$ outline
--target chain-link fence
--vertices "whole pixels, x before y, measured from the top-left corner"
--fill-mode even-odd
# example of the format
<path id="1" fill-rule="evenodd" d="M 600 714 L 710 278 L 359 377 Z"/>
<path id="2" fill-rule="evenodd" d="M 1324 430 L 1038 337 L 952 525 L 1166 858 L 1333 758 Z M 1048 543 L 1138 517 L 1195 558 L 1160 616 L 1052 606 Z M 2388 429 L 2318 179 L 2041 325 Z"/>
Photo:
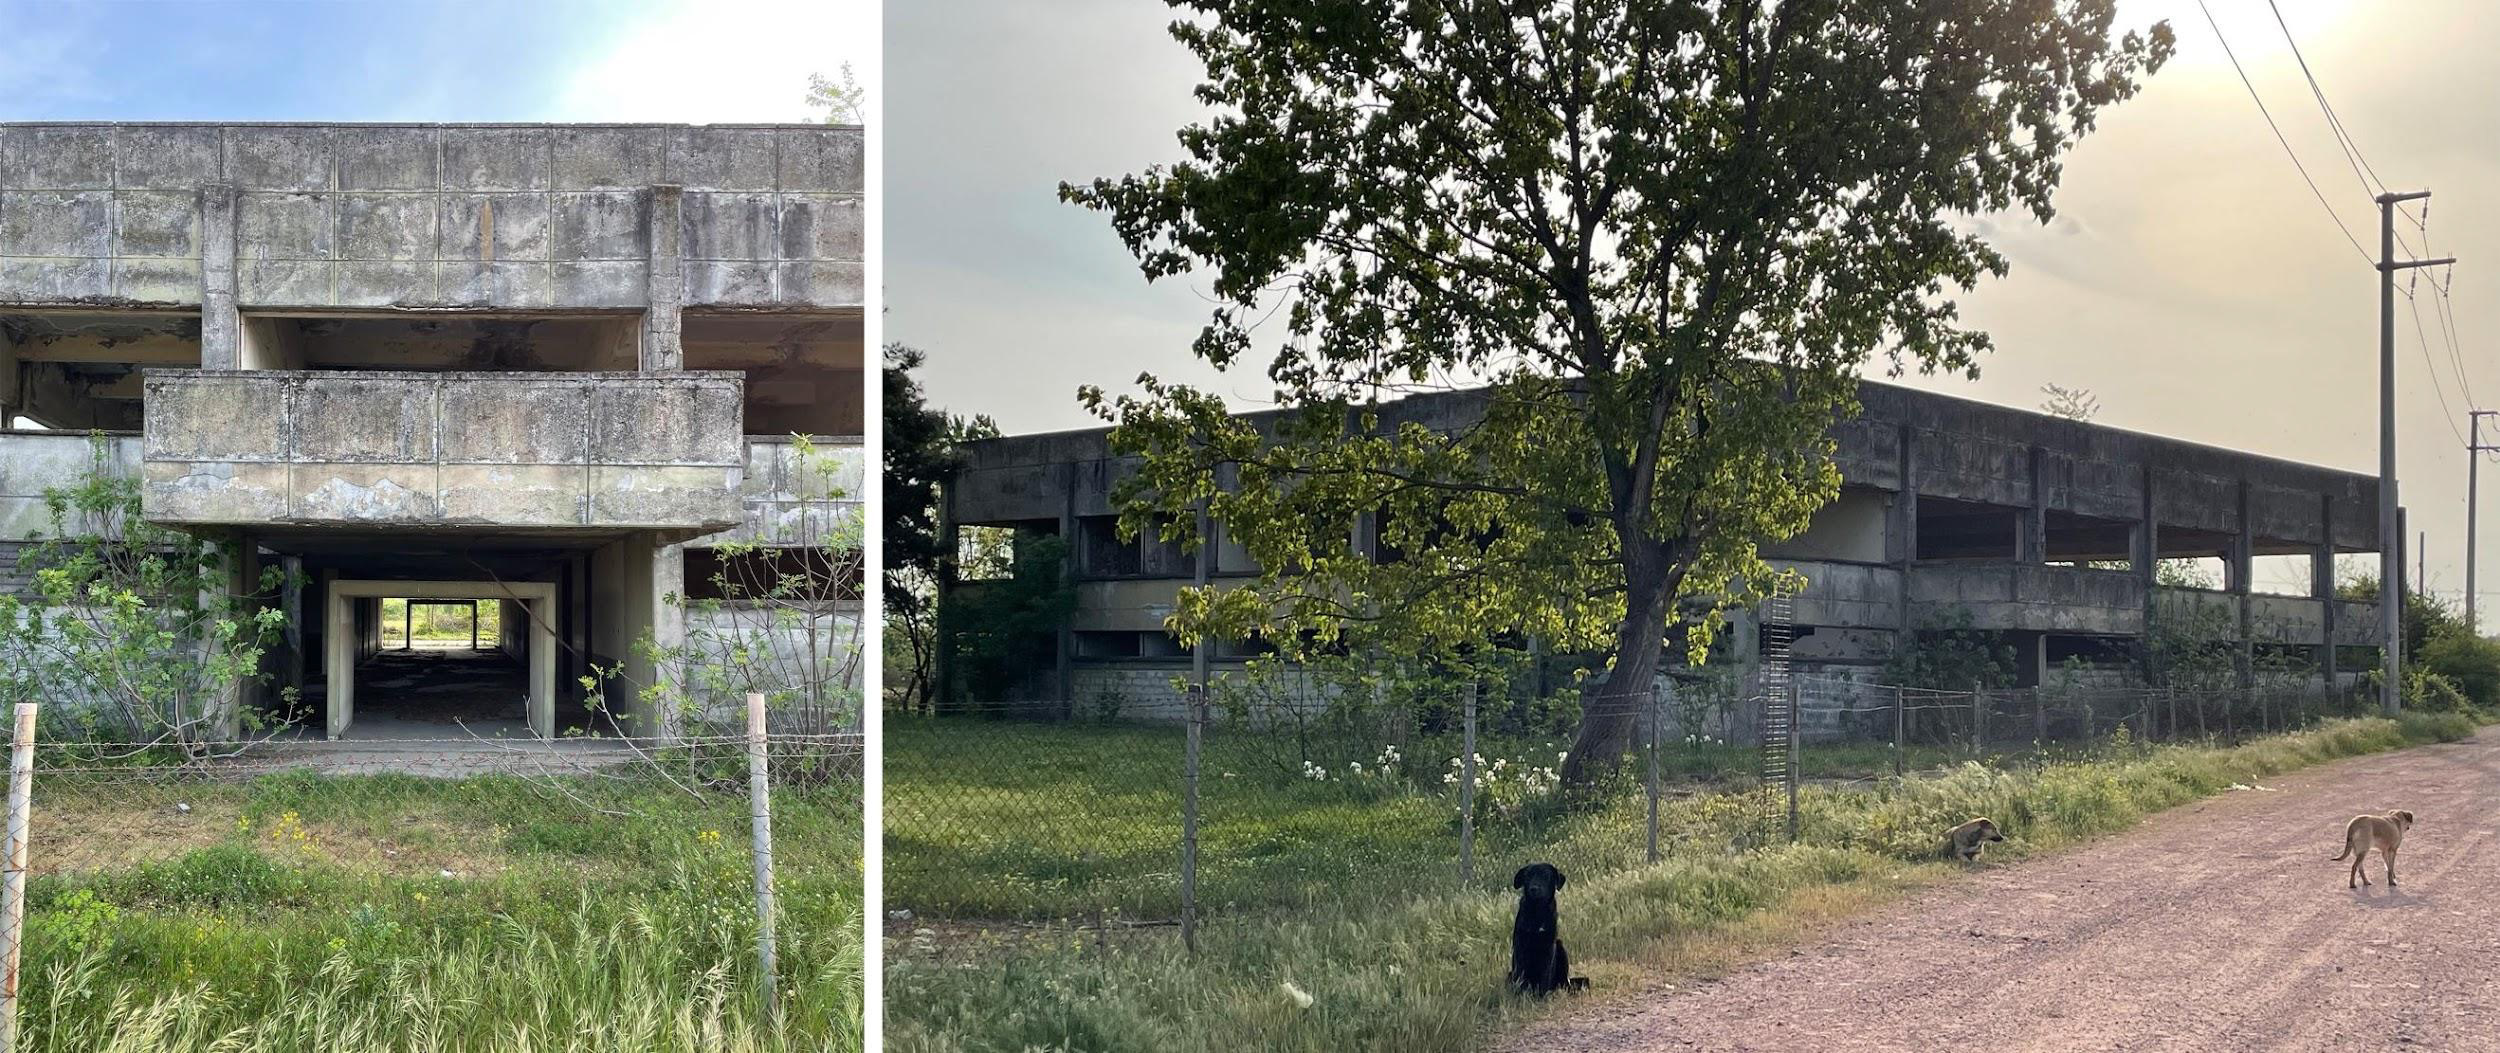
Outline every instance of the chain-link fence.
<path id="1" fill-rule="evenodd" d="M 2299 687 L 2195 691 L 2116 687 L 1932 690 L 1825 676 L 1793 676 L 1785 699 L 1676 685 L 1621 715 L 1610 756 L 1591 759 L 1588 785 L 1566 790 L 1564 776 L 1582 708 L 1576 696 L 1529 697 L 1466 688 L 1218 682 L 1202 703 L 1177 683 L 1170 704 L 1141 708 L 1156 720 L 1071 719 L 1069 707 L 1045 703 L 888 714 L 883 752 L 886 896 L 900 953 L 946 955 L 950 939 L 995 938 L 996 929 L 1074 924 L 1107 932 L 1397 890 L 1500 888 L 1523 863 L 1549 861 L 1572 873 L 1615 871 L 1698 845 L 1740 850 L 1793 838 L 1796 792 L 1873 791 L 1990 756 L 2006 763 L 2082 758 L 2117 743 L 2246 736 L 2369 711 L 2365 700 Z"/>
<path id="2" fill-rule="evenodd" d="M 12 818 L 9 859 L 23 861 L 23 928 L 9 932 L 15 1013 L 26 1025 L 16 1049 L 190 1048 L 188 1035 L 248 1035 L 235 1049 L 318 1048 L 349 1034 L 409 1036 L 406 1048 L 474 1048 L 502 1035 L 597 1027 L 629 1047 L 858 1048 L 862 735 L 767 732 L 758 720 L 747 735 L 726 727 L 663 743 L 594 739 L 274 737 L 250 741 L 135 744 L 36 738 L 24 751 L 32 807 Z"/>

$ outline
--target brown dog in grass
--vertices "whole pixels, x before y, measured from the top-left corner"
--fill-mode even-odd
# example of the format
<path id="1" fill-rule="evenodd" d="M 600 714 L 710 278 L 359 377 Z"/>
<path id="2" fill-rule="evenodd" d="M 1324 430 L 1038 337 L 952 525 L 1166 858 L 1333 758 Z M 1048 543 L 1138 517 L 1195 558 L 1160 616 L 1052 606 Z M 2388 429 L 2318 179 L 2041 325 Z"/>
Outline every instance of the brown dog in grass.
<path id="1" fill-rule="evenodd" d="M 2397 885 L 2394 869 L 2396 852 L 2405 834 L 2415 822 L 2415 815 L 2407 810 L 2395 810 L 2384 814 L 2355 816 L 2346 826 L 2343 851 L 2331 861 L 2351 860 L 2348 876 L 2348 889 L 2372 884 L 2364 871 L 2364 862 L 2371 848 L 2378 848 L 2382 857 L 2387 885 L 2392 888 Z"/>
<path id="2" fill-rule="evenodd" d="M 2005 838 L 1991 819 L 1979 816 L 1950 829 L 1948 837 L 1951 854 L 1965 862 L 1975 861 L 1982 852 L 1987 842 L 2003 842 Z"/>

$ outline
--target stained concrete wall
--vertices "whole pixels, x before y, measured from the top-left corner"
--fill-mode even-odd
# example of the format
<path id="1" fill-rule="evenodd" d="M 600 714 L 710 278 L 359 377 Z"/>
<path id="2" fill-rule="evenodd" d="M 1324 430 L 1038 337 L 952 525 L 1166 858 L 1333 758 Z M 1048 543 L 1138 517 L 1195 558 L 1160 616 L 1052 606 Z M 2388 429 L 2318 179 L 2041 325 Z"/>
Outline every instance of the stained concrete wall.
<path id="1" fill-rule="evenodd" d="M 323 524 L 721 529 L 741 522 L 740 492 L 746 454 L 739 421 L 740 383 L 735 373 L 569 374 L 149 371 L 143 509 L 152 521 L 186 525 Z"/>
<path id="2" fill-rule="evenodd" d="M 96 472 L 129 476 L 138 475 L 142 440 L 136 435 L 105 436 L 100 451 L 96 441 L 87 434 L 0 431 L 0 540 L 21 540 L 39 532 L 49 534 L 53 526 L 44 495 L 48 489 L 76 487 Z"/>
<path id="3" fill-rule="evenodd" d="M 1888 495 L 1869 488 L 1845 487 L 1837 497 L 1815 512 L 1807 529 L 1795 537 L 1762 547 L 1767 558 L 1780 558 L 1877 563 L 1886 560 L 1886 539 L 1891 503 Z"/>
<path id="4" fill-rule="evenodd" d="M 552 310 L 635 309 L 652 303 L 655 274 L 690 306 L 854 307 L 864 304 L 863 137 L 855 126 L 236 124 L 0 124 L 0 303 L 189 306 L 222 294 L 244 309 L 484 306 Z"/>
<path id="5" fill-rule="evenodd" d="M 1923 565 L 1912 570 L 1909 589 L 1915 624 L 1967 612 L 1974 628 L 1997 630 L 2032 630 L 2103 635 L 2133 635 L 2143 632 L 2144 595 L 2142 577 L 2131 572 L 2095 570 L 2055 566 L 2004 563 L 1982 564 Z"/>
<path id="6" fill-rule="evenodd" d="M 1904 438 L 1921 495 L 2029 509 L 2036 504 L 2031 464 L 2036 450 L 2040 465 L 2037 501 L 2040 509 L 2121 521 L 2141 520 L 2148 477 L 2160 524 L 2220 532 L 2238 531 L 2240 484 L 2249 484 L 2249 524 L 2258 538 L 2295 545 L 2333 544 L 2346 551 L 2376 551 L 2374 477 L 1873 382 L 1861 382 L 1862 416 L 1835 424 L 1836 459 L 1847 488 L 1872 494 L 1900 491 Z M 1072 494 L 1076 515 L 1110 514 L 1110 486 L 1134 469 L 1110 453 L 1103 429 L 1004 438 L 970 445 L 955 489 L 958 517 L 964 523 L 1057 518 Z M 1409 420 L 1457 428 L 1476 418 L 1482 405 L 1478 392 L 1459 392 L 1407 398 L 1380 408 L 1384 427 Z M 1864 517 L 1861 509 L 1843 508 L 1839 515 Z M 1817 546 L 1810 534 L 1791 543 Z M 1274 414 L 1249 414 L 1256 423 Z"/>

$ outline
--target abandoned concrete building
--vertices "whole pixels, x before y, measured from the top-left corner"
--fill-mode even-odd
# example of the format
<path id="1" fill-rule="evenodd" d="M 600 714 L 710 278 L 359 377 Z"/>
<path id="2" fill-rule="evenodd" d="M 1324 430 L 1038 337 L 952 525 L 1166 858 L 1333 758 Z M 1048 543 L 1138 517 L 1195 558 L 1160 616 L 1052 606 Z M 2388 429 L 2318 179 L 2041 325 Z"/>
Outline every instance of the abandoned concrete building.
<path id="1" fill-rule="evenodd" d="M 583 675 L 619 664 L 637 685 L 679 674 L 636 642 L 678 643 L 728 540 L 775 548 L 857 542 L 824 517 L 857 517 L 864 396 L 863 155 L 860 129 L 832 125 L 0 124 L 0 485 L 0 568 L 48 521 L 41 495 L 94 469 L 90 432 L 105 434 L 105 468 L 138 477 L 147 521 L 230 540 L 245 555 L 236 588 L 264 565 L 289 569 L 287 637 L 219 719 L 297 688 L 308 725 L 331 736 L 453 734 L 424 681 L 492 684 L 493 698 L 451 713 L 473 726 L 549 737 L 577 730 L 667 736 L 671 716 L 626 708 L 604 719 L 580 707 Z M 500 633 L 458 656 L 481 664 L 455 670 L 384 652 L 381 610 L 391 600 L 492 603 Z M 797 435 L 834 460 L 826 473 L 800 465 Z"/>
<path id="2" fill-rule="evenodd" d="M 2013 650 L 2021 686 L 2078 674 L 2100 684 L 2141 678 L 2130 656 L 2155 618 L 2198 629 L 2238 651 L 2237 678 L 2289 678 L 2346 689 L 2377 662 L 2378 604 L 2335 597 L 2337 557 L 2378 551 L 2377 478 L 1878 383 L 1861 385 L 1862 415 L 1833 429 L 1844 487 L 1800 535 L 1764 549 L 1772 565 L 1801 572 L 1808 585 L 1793 601 L 1791 667 L 1803 674 L 1872 682 L 1907 637 L 1962 625 Z M 1177 591 L 1195 578 L 1193 555 L 1152 537 L 1120 540 L 1109 493 L 1125 469 L 1101 430 L 1000 438 L 974 444 L 946 496 L 945 517 L 957 534 L 988 528 L 1067 537 L 1078 601 L 1045 667 L 1004 701 L 1056 701 L 1082 708 L 1110 698 L 1130 714 L 1176 713 L 1171 678 L 1190 669 L 1192 655 L 1163 629 Z M 1409 420 L 1448 430 L 1475 413 L 1475 393 L 1413 397 L 1382 408 L 1384 428 Z M 1758 668 L 1759 615 L 1739 611 L 1729 656 L 1744 678 Z M 1217 583 L 1255 573 L 1243 549 L 1222 542 L 1220 524 L 1208 578 Z M 1260 646 L 1217 644 L 1215 669 L 1238 669 Z M 1360 527 L 1351 543 L 1378 550 Z"/>

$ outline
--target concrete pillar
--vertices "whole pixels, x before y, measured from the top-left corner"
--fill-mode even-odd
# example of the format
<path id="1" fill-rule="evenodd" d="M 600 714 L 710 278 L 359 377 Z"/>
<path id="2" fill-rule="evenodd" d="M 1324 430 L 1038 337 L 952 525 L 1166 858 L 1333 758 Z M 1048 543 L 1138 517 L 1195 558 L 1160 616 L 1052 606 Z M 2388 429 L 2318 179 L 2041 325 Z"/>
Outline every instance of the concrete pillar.
<path id="1" fill-rule="evenodd" d="M 305 679 L 304 672 L 307 658 L 303 628 L 306 609 L 304 597 L 304 576 L 301 557 L 289 555 L 281 558 L 282 581 L 280 586 L 279 603 L 285 618 L 285 688 L 293 695 L 300 697 Z"/>
<path id="2" fill-rule="evenodd" d="M 236 534 L 216 540 L 227 556 L 221 572 L 203 583 L 199 602 L 212 619 L 232 618 L 248 619 L 257 599 L 253 595 L 259 576 L 258 546 L 247 536 Z M 231 740 L 240 737 L 242 711 L 254 701 L 259 667 L 239 671 L 236 681 L 213 687 L 208 697 L 201 700 L 204 734 L 216 739 Z M 205 666 L 217 647 L 215 641 L 205 636 L 194 642 L 194 649 Z"/>
<path id="3" fill-rule="evenodd" d="M 640 370 L 646 371 L 673 371 L 683 369 L 682 312 L 685 298 L 682 249 L 682 188 L 674 185 L 656 185 L 649 188 L 650 200 L 647 281 L 647 304 L 641 342 Z"/>
<path id="4" fill-rule="evenodd" d="M 2254 686 L 2253 601 L 2252 597 L 2254 532 L 2252 514 L 2252 486 L 2243 478 L 2237 487 L 2236 532 L 2229 554 L 2226 578 L 2230 591 L 2235 595 L 2237 614 L 2237 674 L 2240 687 L 2246 688 Z"/>
<path id="5" fill-rule="evenodd" d="M 2322 645 L 2319 650 L 2318 663 L 2327 690 L 2331 692 L 2338 688 L 2337 633 L 2337 606 L 2335 574 L 2335 552 L 2333 522 L 2333 499 L 2331 495 L 2321 495 L 2320 534 L 2321 542 L 2313 555 L 2313 594 L 2322 601 Z"/>
<path id="6" fill-rule="evenodd" d="M 683 734 L 684 670 L 678 656 L 687 643 L 684 609 L 684 547 L 680 544 L 653 545 L 650 571 L 651 635 L 658 657 L 652 664 L 651 682 L 662 687 L 661 697 L 680 704 L 666 704 L 653 723 L 661 741 L 674 741 Z"/>
<path id="7" fill-rule="evenodd" d="M 2048 506 L 2046 455 L 2045 449 L 2035 445 L 2029 449 L 2028 468 L 2031 501 L 2023 519 L 2021 534 L 2022 547 L 2017 558 L 2025 563 L 2038 564 L 2047 562 L 2046 517 Z"/>
<path id="8" fill-rule="evenodd" d="M 202 286 L 201 367 L 205 369 L 236 369 L 240 362 L 241 328 L 237 296 L 238 223 L 238 191 L 232 184 L 209 184 L 201 188 L 201 274 Z"/>
<path id="9" fill-rule="evenodd" d="M 0 330 L 0 429 L 11 427 L 21 405 L 23 378 L 18 344 L 8 334 L 6 330 Z"/>
<path id="10" fill-rule="evenodd" d="M 2156 475 L 2156 464 L 2149 456 L 2141 469 L 2141 496 L 2134 569 L 2142 584 L 2144 595 L 2144 627 L 2147 634 L 2151 633 L 2157 614 L 2157 602 L 2155 589 L 2160 553 Z M 2148 678 L 2157 684 L 2161 678 L 2160 669 L 2147 668 Z M 2139 637 L 2140 644 L 2150 642 Z"/>
<path id="11" fill-rule="evenodd" d="M 1074 463 L 1060 467 L 1063 480 L 1059 535 L 1064 542 L 1066 555 L 1061 571 L 1063 581 L 1073 582 L 1079 554 L 1076 502 L 1079 474 Z M 1054 662 L 1056 691 L 1063 717 L 1074 717 L 1073 663 L 1075 648 L 1072 624 L 1064 619 L 1057 628 L 1054 640 Z"/>
<path id="12" fill-rule="evenodd" d="M 934 710 L 945 710 L 955 701 L 953 695 L 955 651 L 953 633 L 941 617 L 950 607 L 956 582 L 959 539 L 954 500 L 954 479 L 950 478 L 939 483 L 937 528 L 939 543 L 939 559 L 934 586 L 936 609 L 931 615 L 934 623 L 935 645 L 931 670 L 930 703 Z"/>
<path id="13" fill-rule="evenodd" d="M 2050 666 L 2046 644 L 2049 634 L 2045 632 L 2032 632 L 2019 635 L 2020 654 L 2018 660 L 2020 667 L 2017 686 L 2038 688 L 2048 683 L 2050 673 Z"/>
<path id="14" fill-rule="evenodd" d="M 1918 543 L 1917 478 L 1918 466 L 1915 454 L 1915 430 L 1905 423 L 1898 430 L 1898 459 L 1897 472 L 1899 487 L 1894 504 L 1892 536 L 1888 539 L 1887 553 L 1896 568 L 1898 581 L 1895 602 L 1896 646 L 1906 650 L 1916 629 L 1911 614 L 1911 576 L 1915 566 Z"/>
<path id="15" fill-rule="evenodd" d="M 2384 645 L 2397 647 L 2400 660 L 2398 667 L 2400 676 L 2404 667 L 2400 661 L 2411 658 L 2402 651 L 2404 641 L 2400 636 L 2403 630 L 2402 615 L 2409 606 L 2410 591 L 2413 587 L 2407 568 L 2411 566 L 2410 546 L 2406 541 L 2410 537 L 2406 509 L 2400 505 L 2396 512 L 2396 537 L 2391 540 L 2395 554 L 2399 626 L 2400 638 L 2394 641 L 2387 641 Z"/>

